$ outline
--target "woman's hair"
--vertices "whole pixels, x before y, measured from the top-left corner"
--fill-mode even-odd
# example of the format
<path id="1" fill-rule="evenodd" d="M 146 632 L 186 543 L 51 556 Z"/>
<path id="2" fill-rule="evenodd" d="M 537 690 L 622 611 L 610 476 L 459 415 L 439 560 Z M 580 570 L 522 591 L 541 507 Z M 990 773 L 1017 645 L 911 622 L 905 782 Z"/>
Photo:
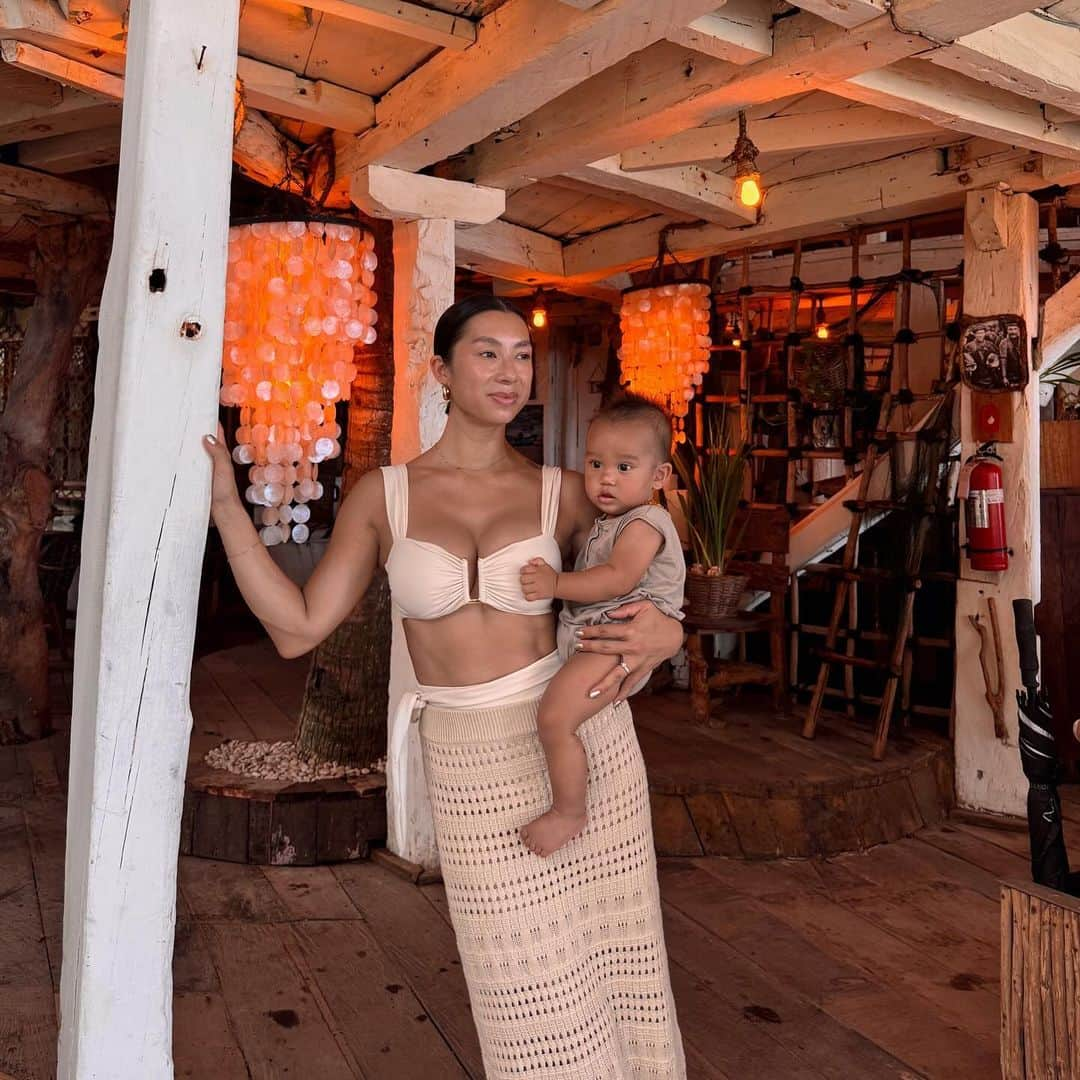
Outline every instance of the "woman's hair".
<path id="1" fill-rule="evenodd" d="M 654 437 L 659 463 L 669 461 L 673 434 L 671 420 L 667 413 L 658 405 L 650 400 L 630 394 L 626 394 L 603 406 L 593 420 L 614 423 L 621 423 L 630 421 L 642 423 L 651 428 Z"/>
<path id="2" fill-rule="evenodd" d="M 449 363 L 452 351 L 463 335 L 467 324 L 474 316 L 491 311 L 513 314 L 525 321 L 521 312 L 507 300 L 493 295 L 475 295 L 458 302 L 446 309 L 438 320 L 434 333 L 433 348 L 434 354 L 442 358 L 445 363 Z"/>

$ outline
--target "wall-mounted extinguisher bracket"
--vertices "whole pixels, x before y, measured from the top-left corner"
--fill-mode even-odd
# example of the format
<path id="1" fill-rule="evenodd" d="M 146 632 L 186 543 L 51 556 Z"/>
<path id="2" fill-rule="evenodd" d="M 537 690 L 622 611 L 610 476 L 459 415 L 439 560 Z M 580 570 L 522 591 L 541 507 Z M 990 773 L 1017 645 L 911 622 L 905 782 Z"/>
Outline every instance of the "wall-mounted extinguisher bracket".
<path id="1" fill-rule="evenodd" d="M 961 467 L 957 495 L 965 501 L 966 546 L 967 553 L 972 569 L 999 573 L 1008 569 L 1009 550 L 1005 528 L 1005 494 L 1003 484 L 1003 459 L 997 454 L 995 443 L 984 443 Z"/>

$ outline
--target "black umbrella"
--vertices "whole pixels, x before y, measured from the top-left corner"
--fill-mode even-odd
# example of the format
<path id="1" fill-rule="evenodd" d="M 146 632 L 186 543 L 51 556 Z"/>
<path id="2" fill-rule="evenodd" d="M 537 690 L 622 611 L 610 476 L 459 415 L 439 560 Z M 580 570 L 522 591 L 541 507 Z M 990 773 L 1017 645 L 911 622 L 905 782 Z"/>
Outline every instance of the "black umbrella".
<path id="1" fill-rule="evenodd" d="M 1048 699 L 1039 685 L 1039 667 L 1032 601 L 1028 599 L 1013 600 L 1015 630 L 1020 662 L 1021 679 L 1024 689 L 1016 691 L 1019 714 L 1019 747 L 1023 770 L 1029 781 L 1027 807 L 1031 856 L 1032 880 L 1037 884 L 1065 892 L 1075 893 L 1075 883 L 1071 880 L 1062 827 L 1061 810 L 1057 787 L 1060 769 Z"/>

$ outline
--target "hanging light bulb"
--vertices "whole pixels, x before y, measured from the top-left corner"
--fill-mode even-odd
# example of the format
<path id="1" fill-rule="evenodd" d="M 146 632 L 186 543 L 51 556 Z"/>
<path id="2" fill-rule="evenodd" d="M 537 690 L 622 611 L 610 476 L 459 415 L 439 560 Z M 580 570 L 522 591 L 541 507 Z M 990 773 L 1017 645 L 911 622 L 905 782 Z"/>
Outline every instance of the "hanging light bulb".
<path id="1" fill-rule="evenodd" d="M 823 340 L 827 340 L 830 335 L 830 330 L 828 324 L 823 300 L 819 298 L 816 308 L 815 321 L 815 334 L 818 339 Z"/>
<path id="2" fill-rule="evenodd" d="M 531 313 L 531 322 L 533 327 L 537 329 L 542 329 L 546 327 L 548 322 L 548 314 L 542 290 L 537 290 L 533 302 Z"/>
<path id="3" fill-rule="evenodd" d="M 733 316 L 732 320 L 731 339 L 731 345 L 735 348 L 740 348 L 742 344 L 742 335 L 740 322 L 737 316 Z"/>
<path id="4" fill-rule="evenodd" d="M 746 114 L 741 110 L 738 115 L 739 133 L 732 151 L 725 160 L 730 161 L 735 165 L 735 175 L 734 180 L 736 197 L 743 206 L 756 207 L 761 204 L 763 193 L 761 185 L 761 176 L 757 166 L 757 149 L 747 134 Z"/>

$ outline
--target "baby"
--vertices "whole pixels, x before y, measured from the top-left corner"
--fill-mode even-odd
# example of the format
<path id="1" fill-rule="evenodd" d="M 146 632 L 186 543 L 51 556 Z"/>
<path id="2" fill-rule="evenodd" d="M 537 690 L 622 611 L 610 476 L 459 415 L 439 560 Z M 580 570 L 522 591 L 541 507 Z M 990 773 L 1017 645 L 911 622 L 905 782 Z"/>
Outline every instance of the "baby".
<path id="1" fill-rule="evenodd" d="M 539 705 L 538 728 L 547 763 L 553 798 L 551 809 L 521 829 L 521 840 L 536 854 L 547 857 L 573 839 L 586 825 L 587 758 L 576 732 L 582 723 L 618 697 L 625 698 L 643 687 L 648 674 L 633 686 L 590 698 L 589 689 L 623 662 L 621 657 L 575 651 L 578 627 L 612 621 L 609 612 L 632 601 L 649 600 L 668 616 L 681 619 L 686 565 L 679 537 L 669 513 L 651 502 L 654 492 L 662 488 L 672 471 L 669 455 L 672 438 L 671 422 L 661 408 L 643 399 L 625 398 L 601 411 L 592 422 L 587 435 L 584 470 L 586 495 L 601 513 L 571 572 L 558 573 L 542 559 L 532 559 L 520 572 L 525 599 L 557 598 L 564 601 L 558 631 L 559 650 L 567 661 L 548 686 Z"/>

